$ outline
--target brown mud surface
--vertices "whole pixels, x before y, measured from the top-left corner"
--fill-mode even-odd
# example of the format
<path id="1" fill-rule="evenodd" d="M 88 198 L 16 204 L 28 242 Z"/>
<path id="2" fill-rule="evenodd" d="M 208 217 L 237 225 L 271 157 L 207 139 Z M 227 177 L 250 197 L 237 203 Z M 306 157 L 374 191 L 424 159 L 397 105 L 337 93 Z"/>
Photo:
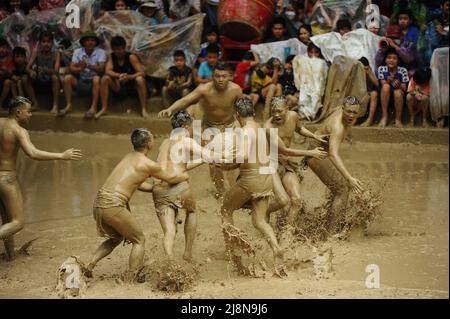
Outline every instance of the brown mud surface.
<path id="1" fill-rule="evenodd" d="M 271 272 L 274 262 L 270 248 L 253 226 L 247 211 L 236 211 L 235 225 L 246 234 L 257 254 L 262 276 L 240 276 L 227 261 L 222 230 L 218 213 L 220 202 L 213 197 L 213 186 L 209 179 L 208 167 L 202 166 L 190 172 L 192 186 L 199 206 L 198 233 L 194 248 L 195 271 L 189 273 L 177 267 L 171 268 L 173 276 L 157 277 L 164 254 L 162 246 L 162 231 L 156 216 L 151 195 L 137 192 L 130 203 L 132 212 L 145 230 L 147 275 L 144 282 L 131 285 L 121 283 L 120 276 L 126 270 L 130 246 L 120 246 L 94 269 L 94 278 L 87 280 L 87 287 L 82 296 L 88 298 L 351 298 L 430 298 L 449 298 L 449 220 L 448 145 L 423 145 L 376 143 L 362 144 L 356 140 L 351 144 L 346 143 L 342 148 L 343 159 L 354 176 L 382 191 L 381 216 L 368 226 L 366 236 L 356 233 L 346 240 L 334 240 L 320 247 L 313 247 L 307 242 L 292 244 L 287 254 L 286 270 L 287 276 L 274 276 Z M 97 191 L 113 167 L 131 147 L 128 135 L 112 136 L 100 133 L 95 134 L 33 133 L 30 138 L 38 147 L 52 151 L 61 151 L 68 147 L 80 147 L 86 156 L 79 162 L 39 162 L 20 156 L 18 173 L 24 194 L 26 223 L 25 228 L 15 236 L 17 248 L 38 237 L 14 262 L 7 262 L 0 257 L 0 298 L 59 298 L 55 290 L 60 265 L 74 254 L 86 263 L 102 239 L 97 235 L 92 213 L 92 203 Z M 322 206 L 327 196 L 325 187 L 310 170 L 305 170 L 302 185 L 306 212 L 313 212 Z M 381 286 L 378 290 L 365 288 L 366 268 L 369 264 L 379 265 Z M 184 246 L 183 230 L 180 224 L 175 245 L 175 260 L 181 265 Z M 179 276 L 185 285 L 180 289 L 170 280 Z M 317 276 L 317 269 L 332 271 L 325 276 Z M 157 150 L 156 146 L 150 157 L 155 159 Z M 5 251 L 1 245 L 0 254 Z M 166 283 L 166 289 L 160 289 Z"/>

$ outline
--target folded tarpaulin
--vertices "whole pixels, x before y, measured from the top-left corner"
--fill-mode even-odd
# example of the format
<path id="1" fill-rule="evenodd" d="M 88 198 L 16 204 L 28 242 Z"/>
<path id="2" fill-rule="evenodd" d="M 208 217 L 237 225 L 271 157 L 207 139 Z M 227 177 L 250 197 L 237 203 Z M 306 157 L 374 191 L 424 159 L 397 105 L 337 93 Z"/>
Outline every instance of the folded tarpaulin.
<path id="1" fill-rule="evenodd" d="M 369 101 L 369 96 L 367 91 L 365 70 L 363 64 L 356 60 L 343 56 L 336 56 L 334 59 L 329 71 L 323 101 L 323 105 L 320 114 L 314 122 L 319 122 L 331 115 L 338 107 L 342 105 L 344 98 L 351 95 L 357 97 L 361 103 L 361 109 L 360 116 L 364 115 L 367 109 L 367 105 Z"/>
<path id="2" fill-rule="evenodd" d="M 362 57 L 366 57 L 368 60 L 373 71 L 375 72 L 376 68 L 375 58 L 381 38 L 365 29 L 358 29 L 348 33 L 343 36 L 336 32 L 332 32 L 325 34 L 314 36 L 310 40 L 321 49 L 322 54 L 327 61 L 332 62 L 336 56 L 342 55 L 358 60 Z"/>
<path id="3" fill-rule="evenodd" d="M 430 86 L 431 90 L 430 95 L 430 108 L 431 118 L 436 122 L 445 116 L 449 117 L 449 46 L 444 48 L 439 48 L 434 50 L 431 60 L 430 65 L 432 72 L 432 76 L 430 82 Z"/>
<path id="4" fill-rule="evenodd" d="M 255 52 L 259 56 L 261 63 L 267 62 L 270 58 L 275 57 L 284 62 L 288 55 L 303 55 L 307 53 L 307 47 L 301 42 L 297 39 L 293 38 L 285 41 L 281 41 L 261 44 L 255 45 L 251 45 L 251 50 Z"/>
<path id="5" fill-rule="evenodd" d="M 323 59 L 317 58 L 310 58 L 305 55 L 297 55 L 293 61 L 294 81 L 299 92 L 298 113 L 310 121 L 315 118 L 322 105 L 322 98 L 325 90 L 328 68 L 327 64 Z"/>

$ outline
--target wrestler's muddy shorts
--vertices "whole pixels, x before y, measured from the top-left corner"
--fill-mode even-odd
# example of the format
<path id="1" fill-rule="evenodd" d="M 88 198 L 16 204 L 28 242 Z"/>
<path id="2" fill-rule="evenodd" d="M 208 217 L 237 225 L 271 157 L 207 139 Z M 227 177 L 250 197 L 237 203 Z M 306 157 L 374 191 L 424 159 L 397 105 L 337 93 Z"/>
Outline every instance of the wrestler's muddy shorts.
<path id="1" fill-rule="evenodd" d="M 0 171 L 0 192 L 5 188 L 11 187 L 13 183 L 14 184 L 17 183 L 17 176 L 15 171 Z M 4 205 L 0 197 L 0 213 L 5 209 Z"/>
<path id="2" fill-rule="evenodd" d="M 108 219 L 118 214 L 131 214 L 130 208 L 128 203 L 129 199 L 122 194 L 117 192 L 102 188 L 100 189 L 94 202 L 93 216 L 96 222 L 98 234 L 102 237 L 105 237 L 114 239 L 123 240 L 124 239 L 122 235 L 118 233 L 115 229 L 108 224 Z"/>
<path id="3" fill-rule="evenodd" d="M 259 169 L 241 169 L 240 174 L 237 180 L 236 185 L 240 187 L 245 190 L 248 194 L 249 199 L 255 199 L 268 197 L 273 196 L 273 192 L 272 175 L 268 174 L 260 174 Z"/>
<path id="4" fill-rule="evenodd" d="M 190 191 L 190 187 L 188 182 L 185 181 L 175 185 L 170 185 L 164 182 L 154 185 L 152 193 L 155 206 L 156 213 L 158 217 L 165 215 L 171 208 L 177 213 L 179 209 L 185 208 L 188 213 L 193 212 L 195 208 L 195 204 L 192 198 Z"/>
<path id="5" fill-rule="evenodd" d="M 301 164 L 298 162 L 288 158 L 280 156 L 278 162 L 278 167 L 277 171 L 281 179 L 282 179 L 287 172 L 290 172 L 297 175 L 302 181 L 303 177 L 303 176 L 299 174 L 299 169 Z"/>

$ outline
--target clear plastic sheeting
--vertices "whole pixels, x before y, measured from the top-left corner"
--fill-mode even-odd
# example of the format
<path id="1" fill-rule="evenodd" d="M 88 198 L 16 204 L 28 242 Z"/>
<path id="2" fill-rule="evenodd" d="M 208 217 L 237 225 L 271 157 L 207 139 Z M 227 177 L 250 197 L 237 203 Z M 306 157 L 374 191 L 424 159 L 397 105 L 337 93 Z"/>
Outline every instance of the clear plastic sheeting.
<path id="1" fill-rule="evenodd" d="M 186 55 L 188 65 L 193 65 L 196 56 L 200 50 L 204 14 L 198 14 L 172 23 L 153 26 L 148 25 L 146 19 L 139 12 L 131 11 L 111 11 L 95 21 L 93 16 L 97 0 L 74 0 L 69 3 L 80 7 L 80 28 L 68 28 L 66 22 L 66 8 L 60 8 L 36 12 L 26 16 L 20 13 L 15 13 L 0 22 L 0 36 L 6 37 L 11 47 L 20 46 L 25 47 L 29 54 L 36 46 L 43 31 L 50 31 L 54 34 L 56 43 L 63 39 L 71 41 L 71 46 L 63 51 L 64 56 L 71 56 L 74 49 L 80 47 L 79 40 L 81 33 L 87 30 L 94 30 L 101 40 L 100 46 L 110 52 L 109 44 L 112 37 L 118 35 L 123 36 L 127 41 L 128 49 L 139 56 L 145 67 L 145 74 L 156 77 L 166 78 L 168 68 L 173 64 L 173 54 L 175 50 L 183 50 Z"/>
<path id="2" fill-rule="evenodd" d="M 430 66 L 432 71 L 432 75 L 430 83 L 431 87 L 430 100 L 430 110 L 432 121 L 438 122 L 442 117 L 449 116 L 449 47 L 435 49 L 431 59 Z"/>
<path id="3" fill-rule="evenodd" d="M 311 37 L 311 41 L 321 49 L 322 54 L 326 60 L 332 62 L 336 56 L 344 56 L 358 60 L 362 57 L 366 57 L 369 61 L 372 70 L 375 71 L 376 67 L 375 59 L 381 37 L 374 34 L 364 29 L 359 29 L 348 33 L 343 36 L 336 32 L 332 32 L 325 34 Z"/>
<path id="4" fill-rule="evenodd" d="M 255 52 L 259 57 L 261 62 L 263 63 L 267 62 L 270 58 L 275 57 L 284 62 L 286 57 L 290 55 L 305 55 L 307 52 L 307 47 L 301 42 L 297 39 L 293 38 L 285 41 L 281 41 L 269 43 L 260 44 L 256 45 L 251 45 L 251 50 Z"/>
<path id="5" fill-rule="evenodd" d="M 322 0 L 321 1 L 317 1 L 313 8 L 310 18 L 311 25 L 313 28 L 313 33 L 318 34 L 325 33 L 335 29 L 337 21 L 340 19 L 348 19 L 354 28 L 364 27 L 366 23 L 366 14 L 367 0 L 340 0 L 338 1 Z"/>
<path id="6" fill-rule="evenodd" d="M 367 105 L 369 101 L 369 97 L 366 84 L 366 75 L 363 64 L 356 60 L 343 56 L 336 56 L 329 70 L 323 102 L 323 107 L 319 116 L 315 121 L 319 122 L 331 115 L 343 102 L 344 98 L 351 95 L 357 97 L 361 103 L 362 108 L 361 109 L 360 116 L 364 115 L 367 109 Z"/>
<path id="7" fill-rule="evenodd" d="M 313 120 L 322 106 L 322 98 L 325 90 L 326 80 L 327 80 L 328 66 L 324 60 L 317 58 L 310 58 L 305 55 L 297 55 L 293 61 L 294 78 L 295 84 L 299 92 L 298 112 L 302 116 L 309 120 Z"/>

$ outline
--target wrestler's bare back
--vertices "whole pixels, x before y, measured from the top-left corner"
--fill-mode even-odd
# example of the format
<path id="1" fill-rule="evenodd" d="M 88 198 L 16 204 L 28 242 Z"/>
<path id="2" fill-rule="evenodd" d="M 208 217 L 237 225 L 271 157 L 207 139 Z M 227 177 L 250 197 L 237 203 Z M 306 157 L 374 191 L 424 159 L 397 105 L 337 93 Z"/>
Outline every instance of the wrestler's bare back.
<path id="1" fill-rule="evenodd" d="M 349 133 L 352 127 L 345 127 L 342 122 L 342 110 L 337 110 L 328 117 L 323 124 L 316 130 L 315 135 L 330 135 L 330 141 L 333 140 L 337 141 L 341 143 Z"/>
<path id="2" fill-rule="evenodd" d="M 103 186 L 105 188 L 121 193 L 130 199 L 132 195 L 136 190 L 145 180 L 153 175 L 153 173 L 159 170 L 158 165 L 144 154 L 137 152 L 131 152 L 126 155 L 113 170 Z"/>
<path id="3" fill-rule="evenodd" d="M 186 168 L 187 164 L 182 162 L 178 163 L 171 160 L 170 155 L 171 149 L 174 144 L 179 142 L 178 141 L 174 141 L 170 139 L 165 139 L 160 146 L 158 155 L 157 160 L 158 164 L 160 165 L 162 169 L 166 171 L 170 174 L 174 173 L 178 174 L 186 172 L 187 170 Z"/>
<path id="4" fill-rule="evenodd" d="M 244 150 L 247 154 L 245 156 L 247 159 L 240 165 L 240 169 L 258 169 L 261 167 L 269 165 L 260 162 L 259 153 L 259 148 L 261 147 L 265 148 L 265 154 L 268 154 L 269 149 L 268 148 L 269 145 L 265 136 L 264 136 L 262 143 L 259 142 L 258 129 L 262 127 L 256 122 L 254 121 L 248 121 L 242 129 L 244 133 L 249 132 L 247 136 L 251 136 L 246 139 L 246 143 L 244 145 Z M 256 162 L 252 163 L 248 161 L 249 154 L 246 152 L 251 152 L 251 154 L 256 154 Z M 247 146 L 247 143 L 249 143 L 250 147 Z M 265 143 L 262 145 L 259 144 Z"/>
<path id="5" fill-rule="evenodd" d="M 6 118 L 0 118 L 0 171 L 15 171 L 16 167 L 16 162 L 18 151 L 20 147 L 20 143 L 18 137 L 17 137 L 19 132 L 22 133 L 23 128 L 18 125 L 16 121 Z"/>

